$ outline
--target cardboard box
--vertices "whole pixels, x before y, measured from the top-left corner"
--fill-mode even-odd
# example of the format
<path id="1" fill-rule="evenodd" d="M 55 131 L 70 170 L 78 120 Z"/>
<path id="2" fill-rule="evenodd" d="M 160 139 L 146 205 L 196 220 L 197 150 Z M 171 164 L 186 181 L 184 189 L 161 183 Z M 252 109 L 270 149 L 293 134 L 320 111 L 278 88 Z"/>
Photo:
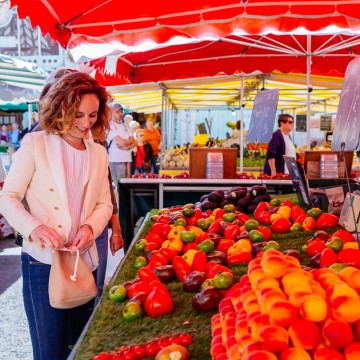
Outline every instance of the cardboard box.
<path id="1" fill-rule="evenodd" d="M 322 180 L 320 173 L 320 163 L 321 155 L 331 155 L 336 154 L 339 161 L 338 170 L 338 179 L 346 178 L 344 163 L 343 158 L 340 158 L 340 152 L 322 151 L 305 151 L 304 160 L 304 167 L 305 175 L 308 180 Z M 347 171 L 348 175 L 350 176 L 352 165 L 354 151 L 345 151 L 345 159 Z"/>
<path id="2" fill-rule="evenodd" d="M 189 177 L 195 179 L 206 179 L 206 174 L 207 154 L 210 152 L 223 154 L 223 179 L 234 179 L 236 174 L 236 170 L 238 149 L 234 148 L 217 148 L 198 147 L 194 148 L 189 148 Z"/>

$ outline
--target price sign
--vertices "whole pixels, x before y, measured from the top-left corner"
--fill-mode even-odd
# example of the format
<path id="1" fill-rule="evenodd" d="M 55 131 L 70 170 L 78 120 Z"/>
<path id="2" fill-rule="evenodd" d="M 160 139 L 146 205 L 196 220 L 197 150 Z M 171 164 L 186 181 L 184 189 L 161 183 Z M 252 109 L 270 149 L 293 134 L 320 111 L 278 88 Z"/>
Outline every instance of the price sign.
<path id="1" fill-rule="evenodd" d="M 331 131 L 332 123 L 332 117 L 327 115 L 322 115 L 320 118 L 320 131 Z"/>

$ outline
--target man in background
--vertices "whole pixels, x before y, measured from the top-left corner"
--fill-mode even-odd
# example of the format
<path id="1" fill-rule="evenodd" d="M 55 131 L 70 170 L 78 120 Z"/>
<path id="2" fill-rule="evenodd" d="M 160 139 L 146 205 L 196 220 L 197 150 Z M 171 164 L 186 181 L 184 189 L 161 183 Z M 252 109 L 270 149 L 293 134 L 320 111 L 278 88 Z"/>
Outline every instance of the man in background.
<path id="1" fill-rule="evenodd" d="M 159 168 L 157 164 L 160 148 L 161 150 L 161 136 L 159 130 L 155 128 L 153 119 L 147 119 L 146 121 L 145 138 L 145 142 L 146 142 L 150 144 L 153 150 L 153 154 L 150 160 L 152 167 L 154 173 L 157 174 L 159 173 Z"/>
<path id="2" fill-rule="evenodd" d="M 110 123 L 110 130 L 106 139 L 109 156 L 109 164 L 112 178 L 116 185 L 119 183 L 120 178 L 125 178 L 130 176 L 130 164 L 132 160 L 131 155 L 131 149 L 136 146 L 136 142 L 128 125 L 123 122 L 123 117 L 124 111 L 122 105 L 119 103 L 115 102 L 110 105 L 112 110 L 112 119 Z M 131 122 L 132 116 L 130 120 Z"/>

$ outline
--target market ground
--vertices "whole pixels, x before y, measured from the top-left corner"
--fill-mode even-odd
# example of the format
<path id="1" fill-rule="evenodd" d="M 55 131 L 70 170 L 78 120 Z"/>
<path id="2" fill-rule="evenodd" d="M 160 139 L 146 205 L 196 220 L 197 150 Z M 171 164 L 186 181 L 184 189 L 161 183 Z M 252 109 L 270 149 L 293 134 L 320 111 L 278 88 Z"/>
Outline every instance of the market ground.
<path id="1" fill-rule="evenodd" d="M 0 240 L 0 359 L 13 360 L 32 360 L 32 352 L 29 332 L 24 308 L 22 298 L 22 284 L 20 258 L 21 248 L 15 245 L 13 239 Z M 106 282 L 110 280 L 123 255 L 123 251 L 119 250 L 114 258 L 109 251 Z"/>

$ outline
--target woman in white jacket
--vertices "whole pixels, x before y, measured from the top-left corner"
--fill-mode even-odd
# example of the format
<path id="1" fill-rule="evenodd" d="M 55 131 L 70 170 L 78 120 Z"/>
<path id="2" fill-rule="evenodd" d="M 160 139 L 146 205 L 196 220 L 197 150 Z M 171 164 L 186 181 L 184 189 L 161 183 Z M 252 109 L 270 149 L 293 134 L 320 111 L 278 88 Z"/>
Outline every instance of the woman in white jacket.
<path id="1" fill-rule="evenodd" d="M 68 310 L 53 309 L 49 304 L 48 289 L 48 282 L 53 249 L 69 248 L 80 252 L 92 271 L 97 270 L 98 258 L 94 240 L 104 229 L 112 214 L 112 207 L 107 176 L 108 158 L 105 148 L 91 141 L 85 139 L 91 129 L 94 138 L 104 140 L 109 125 L 110 113 L 107 103 L 111 98 L 109 93 L 87 74 L 76 72 L 68 72 L 55 82 L 41 102 L 40 114 L 40 123 L 44 131 L 27 134 L 22 141 L 20 149 L 14 154 L 12 165 L 0 196 L 0 211 L 14 228 L 23 235 L 24 239 L 22 252 L 23 296 L 31 334 L 34 359 L 65 359 L 76 341 L 91 314 L 93 302 Z M 21 202 L 24 197 L 28 205 L 26 210 Z"/>

